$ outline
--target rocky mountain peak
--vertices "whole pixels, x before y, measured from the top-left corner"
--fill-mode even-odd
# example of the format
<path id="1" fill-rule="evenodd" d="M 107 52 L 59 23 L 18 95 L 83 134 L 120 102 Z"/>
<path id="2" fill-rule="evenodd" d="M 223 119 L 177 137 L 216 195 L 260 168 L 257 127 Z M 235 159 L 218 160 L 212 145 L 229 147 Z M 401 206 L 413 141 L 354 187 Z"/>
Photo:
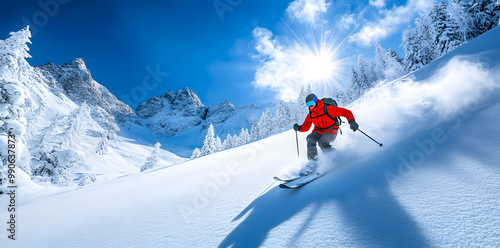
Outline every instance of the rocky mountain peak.
<path id="1" fill-rule="evenodd" d="M 174 107 L 179 107 L 183 108 L 183 104 L 184 105 L 195 107 L 205 107 L 195 92 L 186 87 L 184 89 L 180 89 L 176 92 L 170 91 L 165 94 L 165 96 Z"/>
<path id="2" fill-rule="evenodd" d="M 95 116 L 101 116 L 98 121 L 102 124 L 114 123 L 115 118 L 119 121 L 129 120 L 130 115 L 135 115 L 134 111 L 127 105 L 117 99 L 108 89 L 97 82 L 93 79 L 82 58 L 77 58 L 68 63 L 61 65 L 55 65 L 51 63 L 45 64 L 40 66 L 41 69 L 46 71 L 51 74 L 51 75 L 63 89 L 65 94 L 73 101 L 79 104 L 84 102 L 93 107 Z"/>

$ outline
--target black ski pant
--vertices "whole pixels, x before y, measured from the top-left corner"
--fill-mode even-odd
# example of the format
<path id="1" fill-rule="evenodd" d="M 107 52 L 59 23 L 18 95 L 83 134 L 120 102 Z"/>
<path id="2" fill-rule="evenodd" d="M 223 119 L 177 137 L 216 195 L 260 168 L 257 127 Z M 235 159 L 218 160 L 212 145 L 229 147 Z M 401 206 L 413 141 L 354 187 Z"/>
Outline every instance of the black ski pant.
<path id="1" fill-rule="evenodd" d="M 334 149 L 331 145 L 332 142 L 336 139 L 337 135 L 338 134 L 326 133 L 322 134 L 317 132 L 313 132 L 307 136 L 307 155 L 309 160 L 317 160 L 318 158 L 318 154 L 317 145 L 320 145 L 319 146 L 324 153 L 327 153 L 333 151 Z"/>

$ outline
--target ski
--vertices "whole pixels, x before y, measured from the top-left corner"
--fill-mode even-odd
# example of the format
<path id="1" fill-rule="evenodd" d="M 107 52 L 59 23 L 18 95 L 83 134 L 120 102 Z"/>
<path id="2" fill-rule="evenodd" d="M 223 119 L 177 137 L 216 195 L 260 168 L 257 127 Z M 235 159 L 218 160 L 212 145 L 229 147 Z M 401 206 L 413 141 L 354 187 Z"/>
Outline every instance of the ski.
<path id="1" fill-rule="evenodd" d="M 297 176 L 293 178 L 285 179 L 283 179 L 277 176 L 274 176 L 273 179 L 277 181 L 286 182 L 290 182 L 298 179 L 302 177 L 303 176 Z"/>
<path id="2" fill-rule="evenodd" d="M 285 182 L 279 185 L 280 188 L 287 189 L 296 189 L 301 187 L 319 178 L 325 174 L 315 172 L 309 175 L 301 177 L 297 179 L 287 182 Z"/>

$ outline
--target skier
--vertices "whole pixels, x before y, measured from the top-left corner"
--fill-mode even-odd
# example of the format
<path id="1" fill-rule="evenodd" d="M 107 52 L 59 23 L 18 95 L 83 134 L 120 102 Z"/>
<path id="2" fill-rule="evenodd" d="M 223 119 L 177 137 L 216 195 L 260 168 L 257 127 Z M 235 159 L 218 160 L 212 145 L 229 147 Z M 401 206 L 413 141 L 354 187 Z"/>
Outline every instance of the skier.
<path id="1" fill-rule="evenodd" d="M 325 103 L 321 100 L 317 98 L 315 94 L 309 94 L 305 100 L 310 112 L 302 125 L 295 123 L 293 127 L 295 131 L 308 132 L 312 124 L 315 126 L 311 134 L 307 135 L 307 155 L 309 162 L 300 170 L 300 175 L 307 175 L 314 171 L 318 165 L 318 155 L 317 146 L 318 144 L 324 153 L 329 153 L 335 149 L 330 144 L 336 139 L 340 123 L 337 123 L 335 117 L 342 116 L 347 119 L 351 129 L 355 132 L 359 126 L 356 122 L 354 117 L 351 111 L 347 109 L 328 105 L 325 107 Z"/>

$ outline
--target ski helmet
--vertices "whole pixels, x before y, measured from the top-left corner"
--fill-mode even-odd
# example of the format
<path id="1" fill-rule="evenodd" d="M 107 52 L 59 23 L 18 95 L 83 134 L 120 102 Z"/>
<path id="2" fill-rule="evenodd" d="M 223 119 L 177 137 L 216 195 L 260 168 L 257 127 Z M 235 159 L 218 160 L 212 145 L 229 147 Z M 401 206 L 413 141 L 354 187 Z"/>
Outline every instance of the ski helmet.
<path id="1" fill-rule="evenodd" d="M 316 104 L 317 100 L 317 98 L 315 94 L 309 94 L 306 98 L 305 100 L 307 105 L 310 107 L 314 106 Z"/>

